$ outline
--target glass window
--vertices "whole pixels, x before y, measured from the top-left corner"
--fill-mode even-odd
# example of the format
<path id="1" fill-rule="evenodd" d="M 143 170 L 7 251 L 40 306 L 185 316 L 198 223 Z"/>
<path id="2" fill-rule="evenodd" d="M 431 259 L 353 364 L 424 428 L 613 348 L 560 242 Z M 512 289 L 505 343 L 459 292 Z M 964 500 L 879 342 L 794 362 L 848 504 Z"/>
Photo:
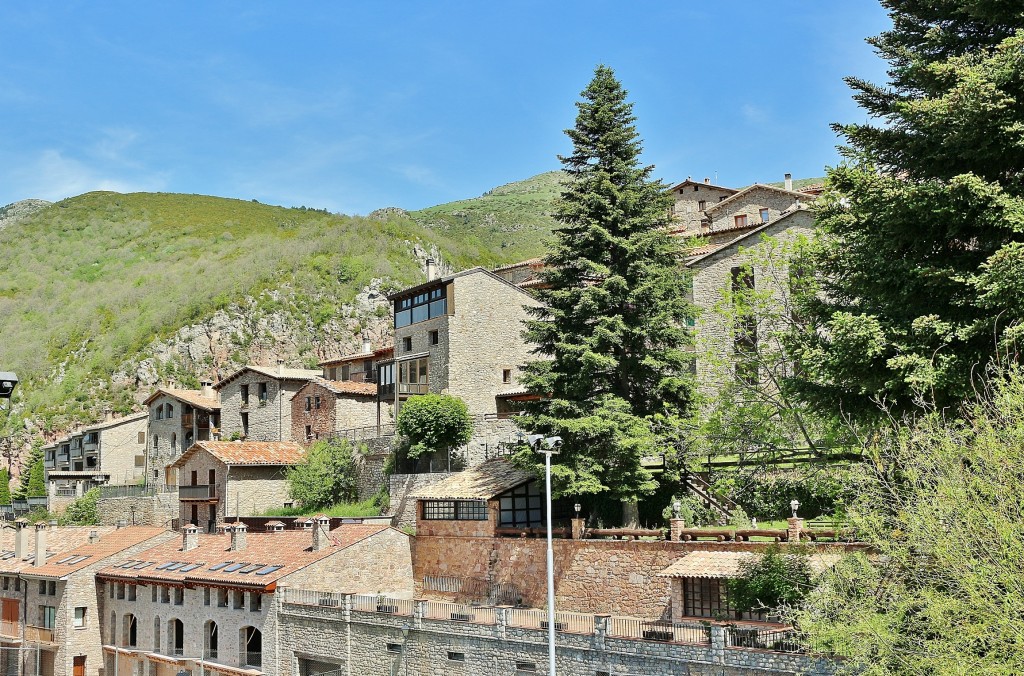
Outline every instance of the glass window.
<path id="1" fill-rule="evenodd" d="M 760 212 L 760 218 L 762 223 L 767 223 L 769 220 L 769 210 L 766 208 L 761 208 L 759 214 Z"/>
<path id="2" fill-rule="evenodd" d="M 43 629 L 55 629 L 55 622 L 56 608 L 53 606 L 40 606 L 40 617 Z"/>
<path id="3" fill-rule="evenodd" d="M 543 502 L 539 482 L 532 481 L 503 493 L 499 498 L 499 525 L 503 527 L 517 527 L 521 528 L 538 526 L 542 525 L 543 517 Z"/>
<path id="4" fill-rule="evenodd" d="M 440 501 L 423 501 L 423 520 L 487 520 L 487 503 L 483 500 L 444 500 Z"/>
<path id="5" fill-rule="evenodd" d="M 395 328 L 400 328 L 410 324 L 441 316 L 447 313 L 447 299 L 444 287 L 440 287 L 418 294 L 412 297 L 402 299 L 395 302 L 395 313 L 394 322 Z"/>
<path id="6" fill-rule="evenodd" d="M 85 626 L 86 614 L 86 607 L 76 607 L 74 613 L 73 627 L 77 628 L 81 628 Z"/>

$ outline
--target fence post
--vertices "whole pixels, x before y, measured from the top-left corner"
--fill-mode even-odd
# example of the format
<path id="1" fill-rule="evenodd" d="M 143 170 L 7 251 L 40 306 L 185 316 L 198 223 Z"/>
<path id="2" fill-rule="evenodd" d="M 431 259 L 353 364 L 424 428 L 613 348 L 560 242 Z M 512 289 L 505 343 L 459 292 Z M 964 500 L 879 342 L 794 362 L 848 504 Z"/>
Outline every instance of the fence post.
<path id="1" fill-rule="evenodd" d="M 426 605 L 427 601 L 423 599 L 416 599 L 414 602 L 413 623 L 413 627 L 420 630 L 422 627 L 422 621 L 426 613 Z"/>
<path id="2" fill-rule="evenodd" d="M 598 614 L 594 616 L 595 640 L 598 650 L 606 650 L 606 640 L 610 618 L 610 614 Z"/>
<path id="3" fill-rule="evenodd" d="M 710 628 L 711 630 L 710 639 L 712 656 L 712 660 L 720 664 L 725 664 L 726 632 L 726 627 L 720 624 L 712 624 Z"/>
<path id="4" fill-rule="evenodd" d="M 352 598 L 352 594 L 345 593 L 342 600 L 343 616 L 344 619 L 347 624 L 351 624 Z"/>
<path id="5" fill-rule="evenodd" d="M 504 606 L 497 606 L 495 609 L 495 619 L 498 637 L 504 640 L 506 638 L 507 618 L 506 612 L 508 607 Z"/>

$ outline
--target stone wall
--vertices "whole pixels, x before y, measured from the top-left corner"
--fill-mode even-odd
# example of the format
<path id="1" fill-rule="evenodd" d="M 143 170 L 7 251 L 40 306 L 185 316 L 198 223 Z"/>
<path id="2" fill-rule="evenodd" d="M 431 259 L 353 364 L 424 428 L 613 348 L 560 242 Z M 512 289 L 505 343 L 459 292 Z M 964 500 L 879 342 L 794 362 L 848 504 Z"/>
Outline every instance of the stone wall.
<path id="1" fill-rule="evenodd" d="M 393 528 L 389 528 L 342 549 L 333 556 L 321 560 L 285 577 L 278 583 L 282 586 L 322 591 L 364 594 L 383 594 L 398 598 L 411 598 L 413 593 L 410 536 Z"/>
<path id="2" fill-rule="evenodd" d="M 97 510 L 101 525 L 117 525 L 120 520 L 127 524 L 169 527 L 173 519 L 179 518 L 179 505 L 176 493 L 169 492 L 146 496 L 105 498 L 98 501 Z"/>
<path id="3" fill-rule="evenodd" d="M 278 624 L 280 661 L 275 672 L 283 676 L 299 676 L 299 659 L 322 662 L 319 671 L 338 670 L 344 674 L 411 674 L 435 676 L 482 676 L 532 672 L 547 673 L 547 634 L 543 630 L 515 627 L 506 623 L 507 611 L 499 610 L 493 625 L 427 618 L 420 606 L 411 617 L 352 610 L 345 603 L 338 606 L 318 606 L 281 603 Z M 726 647 L 723 626 L 712 627 L 709 644 L 684 644 L 609 637 L 606 618 L 595 618 L 595 632 L 580 634 L 559 632 L 556 641 L 556 667 L 563 676 L 593 676 L 597 674 L 630 674 L 638 676 L 685 674 L 692 676 L 753 676 L 784 675 L 827 676 L 835 673 L 836 665 L 826 660 L 806 656 Z"/>
<path id="4" fill-rule="evenodd" d="M 150 405 L 149 425 L 148 464 L 150 480 L 156 483 L 164 483 L 166 466 L 176 460 L 188 447 L 186 440 L 186 430 L 181 429 L 181 403 L 178 399 L 164 394 L 155 399 Z M 156 417 L 156 409 L 167 404 L 174 406 L 174 417 L 169 419 L 165 417 L 159 421 Z"/>
<path id="5" fill-rule="evenodd" d="M 378 442 L 388 441 L 386 452 L 375 452 L 377 447 L 384 445 L 379 443 L 368 444 L 366 450 L 369 452 L 360 452 L 355 455 L 358 475 L 358 500 L 363 501 L 375 497 L 385 483 L 384 468 L 390 453 L 390 441 L 393 437 L 384 437 L 369 441 Z M 363 441 L 356 444 L 361 446 Z"/>
<path id="6" fill-rule="evenodd" d="M 674 226 L 683 228 L 688 232 L 699 232 L 704 213 L 700 208 L 700 202 L 703 201 L 705 209 L 709 208 L 716 204 L 722 199 L 736 193 L 734 191 L 707 184 L 698 184 L 686 185 L 672 193 L 673 200 L 672 217 Z"/>
<path id="7" fill-rule="evenodd" d="M 111 485 L 129 485 L 134 484 L 145 475 L 146 436 L 148 421 L 143 415 L 121 420 L 115 420 L 103 429 L 99 430 L 99 471 L 109 474 Z"/>
<path id="8" fill-rule="evenodd" d="M 398 527 L 415 527 L 417 501 L 409 497 L 417 491 L 453 475 L 449 473 L 437 472 L 439 473 L 413 474 L 396 474 L 388 477 L 389 497 L 389 512 L 393 517 L 393 524 Z"/>
<path id="9" fill-rule="evenodd" d="M 759 187 L 746 192 L 718 208 L 713 208 L 711 204 L 708 205 L 708 215 L 711 219 L 711 231 L 735 227 L 735 216 L 744 214 L 747 218 L 747 224 L 752 226 L 762 223 L 761 209 L 767 209 L 769 213 L 769 222 L 778 219 L 781 213 L 789 209 L 798 202 L 808 203 L 814 199 L 810 196 L 803 196 L 790 192 L 769 188 Z"/>
<path id="10" fill-rule="evenodd" d="M 280 379 L 253 371 L 247 371 L 219 389 L 221 404 L 221 438 L 228 441 L 233 434 L 243 434 L 242 413 L 248 414 L 248 432 L 246 439 L 252 441 L 288 441 L 291 434 L 291 415 L 292 397 L 308 380 Z M 260 405 L 259 386 L 262 382 L 268 386 L 265 404 Z M 241 394 L 243 384 L 249 387 L 248 406 L 244 404 Z"/>
<path id="11" fill-rule="evenodd" d="M 668 578 L 658 577 L 659 573 L 688 552 L 705 550 L 718 551 L 763 551 L 763 546 L 757 543 L 678 542 L 664 541 L 576 540 L 556 539 L 553 543 L 555 570 L 556 602 L 562 609 L 590 613 L 609 613 L 654 619 L 671 617 L 671 586 Z M 546 540 L 538 538 L 426 537 L 418 534 L 413 541 L 413 563 L 418 597 L 448 599 L 456 597 L 423 589 L 423 577 L 446 577 L 482 581 L 480 600 L 484 600 L 489 587 L 500 586 L 511 596 L 521 598 L 524 605 L 534 607 L 546 606 Z M 827 548 L 826 545 L 800 544 L 804 547 Z"/>
<path id="12" fill-rule="evenodd" d="M 305 445 L 317 439 L 325 438 L 337 429 L 337 413 L 335 403 L 336 394 L 316 382 L 309 382 L 299 389 L 291 400 L 291 419 L 290 440 Z M 307 426 L 310 432 L 307 436 Z"/>

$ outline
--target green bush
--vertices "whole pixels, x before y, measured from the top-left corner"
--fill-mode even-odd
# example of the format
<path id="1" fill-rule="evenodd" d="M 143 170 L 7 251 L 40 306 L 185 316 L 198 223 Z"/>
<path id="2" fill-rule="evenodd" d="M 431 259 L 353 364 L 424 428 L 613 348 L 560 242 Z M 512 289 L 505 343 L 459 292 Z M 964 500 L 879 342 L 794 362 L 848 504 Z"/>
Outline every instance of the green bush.
<path id="1" fill-rule="evenodd" d="M 90 525 L 95 525 L 99 523 L 97 506 L 100 493 L 99 489 L 94 488 L 88 491 L 80 498 L 69 504 L 59 519 L 60 525 L 75 525 L 79 526 Z"/>
<path id="2" fill-rule="evenodd" d="M 404 403 L 397 418 L 397 432 L 409 440 L 410 444 L 406 452 L 407 456 L 412 459 L 418 458 L 425 453 L 440 452 L 447 458 L 452 451 L 467 443 L 472 436 L 473 424 L 466 405 L 460 398 L 449 395 L 428 394 L 413 397 Z"/>
<path id="3" fill-rule="evenodd" d="M 836 515 L 842 517 L 848 505 L 852 504 L 866 480 L 863 469 L 856 467 L 813 467 L 758 472 L 750 474 L 731 473 L 718 478 L 715 483 L 717 490 L 728 495 L 750 515 L 761 520 L 777 520 L 791 515 L 790 500 L 797 499 L 800 503 L 799 514 L 807 516 Z"/>
<path id="4" fill-rule="evenodd" d="M 730 601 L 734 609 L 742 612 L 761 611 L 774 611 L 781 608 L 797 606 L 809 592 L 812 586 L 809 566 L 803 553 L 783 553 L 778 545 L 772 545 L 760 556 L 741 565 L 741 576 L 727 581 Z"/>
<path id="5" fill-rule="evenodd" d="M 300 502 L 303 510 L 326 508 L 339 503 L 346 503 L 354 501 L 358 494 L 357 471 L 352 445 L 345 439 L 332 439 L 318 442 L 311 446 L 306 455 L 306 462 L 290 469 L 287 474 L 290 496 Z"/>

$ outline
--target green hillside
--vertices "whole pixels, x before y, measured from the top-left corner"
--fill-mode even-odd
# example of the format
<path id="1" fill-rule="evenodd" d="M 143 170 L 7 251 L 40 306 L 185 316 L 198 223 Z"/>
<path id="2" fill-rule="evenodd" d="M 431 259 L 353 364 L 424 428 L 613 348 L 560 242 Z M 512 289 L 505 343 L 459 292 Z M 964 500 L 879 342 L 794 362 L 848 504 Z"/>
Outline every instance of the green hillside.
<path id="1" fill-rule="evenodd" d="M 554 201 L 560 193 L 561 171 L 552 171 L 493 189 L 480 197 L 452 202 L 412 212 L 410 216 L 417 222 L 440 232 L 458 237 L 460 241 L 503 252 L 513 259 L 524 259 L 535 255 L 556 224 L 551 215 Z"/>
<path id="2" fill-rule="evenodd" d="M 22 429 L 23 419 L 47 429 L 63 429 L 77 422 L 92 421 L 106 403 L 125 413 L 133 408 L 138 393 L 130 376 L 139 361 L 148 357 L 154 340 L 164 339 L 226 307 L 252 321 L 252 329 L 238 329 L 227 361 L 242 364 L 252 353 L 250 342 L 261 339 L 255 318 L 272 312 L 299 327 L 300 339 L 287 360 L 296 366 L 316 364 L 315 346 L 353 344 L 366 321 L 384 322 L 379 306 L 376 317 L 359 317 L 349 304 L 373 278 L 383 278 L 387 289 L 423 279 L 412 247 L 438 251 L 452 267 L 501 264 L 540 253 L 537 237 L 503 246 L 493 245 L 488 228 L 467 222 L 456 228 L 428 228 L 400 215 L 385 220 L 341 216 L 313 210 L 283 208 L 239 200 L 193 195 L 95 192 L 50 205 L 0 230 L 0 318 L 0 366 L 18 372 L 23 381 L 11 421 L 0 416 L 0 428 Z M 155 362 L 158 374 L 191 384 L 197 377 L 173 359 Z M 192 370 L 212 370 L 213 364 L 190 364 Z"/>

